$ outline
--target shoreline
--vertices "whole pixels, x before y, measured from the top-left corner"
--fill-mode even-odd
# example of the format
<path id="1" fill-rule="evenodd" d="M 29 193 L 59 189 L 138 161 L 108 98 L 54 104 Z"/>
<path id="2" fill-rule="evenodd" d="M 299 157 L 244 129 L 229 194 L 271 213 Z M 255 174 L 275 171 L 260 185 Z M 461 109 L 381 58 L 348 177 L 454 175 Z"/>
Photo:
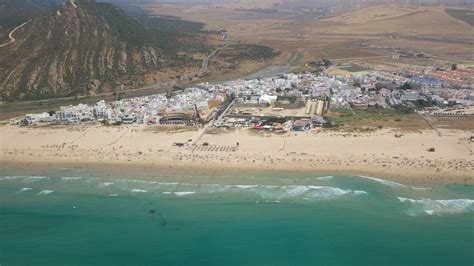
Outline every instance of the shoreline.
<path id="1" fill-rule="evenodd" d="M 448 176 L 418 169 L 407 169 L 401 173 L 397 170 L 391 171 L 383 171 L 376 167 L 369 167 L 365 169 L 358 167 L 352 167 L 331 166 L 312 168 L 305 168 L 279 167 L 262 169 L 259 165 L 254 167 L 246 166 L 226 166 L 209 164 L 205 165 L 189 165 L 179 164 L 171 165 L 167 163 L 126 162 L 97 162 L 91 161 L 71 162 L 57 161 L 53 162 L 43 161 L 27 161 L 0 159 L 0 166 L 4 169 L 12 168 L 16 170 L 28 172 L 32 174 L 41 174 L 60 171 L 77 171 L 85 176 L 92 176 L 102 178 L 124 179 L 167 182 L 186 182 L 190 180 L 207 183 L 242 185 L 239 181 L 249 176 L 257 177 L 270 176 L 284 176 L 289 178 L 339 176 L 371 177 L 399 183 L 409 186 L 431 186 L 453 184 L 474 184 L 472 178 L 466 179 L 466 174 L 456 174 Z M 224 179 L 220 177 L 230 177 L 230 179 Z M 269 185 L 276 184 L 270 181 Z"/>
<path id="2" fill-rule="evenodd" d="M 443 137 L 432 131 L 404 132 L 402 138 L 394 137 L 395 129 L 386 129 L 368 133 L 350 133 L 326 131 L 292 132 L 282 135 L 270 135 L 251 132 L 243 129 L 223 133 L 205 134 L 196 146 L 175 147 L 172 143 L 194 139 L 202 133 L 202 129 L 176 132 L 155 132 L 149 128 L 140 126 L 111 127 L 89 126 L 76 127 L 24 128 L 9 126 L 0 126 L 0 133 L 2 139 L 0 146 L 0 167 L 20 169 L 34 173 L 65 169 L 95 172 L 103 172 L 105 176 L 112 174 L 125 174 L 127 178 L 134 179 L 146 178 L 172 181 L 185 180 L 187 176 L 204 176 L 208 177 L 231 176 L 236 180 L 240 176 L 250 175 L 313 176 L 367 176 L 385 179 L 411 186 L 421 186 L 443 184 L 474 184 L 474 157 L 471 152 L 474 144 L 464 139 L 470 135 L 470 131 L 445 131 Z M 199 148 L 203 142 L 211 143 L 213 149 L 204 151 Z M 436 147 L 436 152 L 428 152 L 427 147 Z"/>

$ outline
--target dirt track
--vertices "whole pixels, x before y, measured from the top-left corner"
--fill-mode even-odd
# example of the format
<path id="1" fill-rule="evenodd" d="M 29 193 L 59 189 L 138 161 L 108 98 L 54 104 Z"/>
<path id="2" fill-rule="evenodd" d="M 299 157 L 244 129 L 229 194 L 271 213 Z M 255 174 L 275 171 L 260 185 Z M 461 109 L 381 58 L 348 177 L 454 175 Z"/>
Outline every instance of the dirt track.
<path id="1" fill-rule="evenodd" d="M 6 46 L 15 42 L 16 40 L 13 36 L 13 35 L 15 32 L 16 31 L 28 23 L 30 20 L 18 26 L 11 31 L 8 36 L 9 37 L 9 41 L 3 44 L 0 44 L 0 48 L 2 48 Z"/>

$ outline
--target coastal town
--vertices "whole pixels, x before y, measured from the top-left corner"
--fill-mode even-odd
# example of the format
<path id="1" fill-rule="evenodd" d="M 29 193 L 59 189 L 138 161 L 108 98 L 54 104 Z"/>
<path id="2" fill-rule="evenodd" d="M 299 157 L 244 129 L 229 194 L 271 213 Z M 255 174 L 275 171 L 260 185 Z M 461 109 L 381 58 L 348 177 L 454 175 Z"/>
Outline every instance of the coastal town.
<path id="1" fill-rule="evenodd" d="M 109 102 L 102 100 L 94 104 L 81 104 L 65 106 L 43 113 L 29 114 L 9 120 L 9 126 L 2 127 L 3 136 L 16 140 L 4 145 L 1 152 L 9 160 L 20 163 L 54 164 L 60 167 L 73 167 L 77 165 L 111 165 L 126 170 L 133 165 L 141 169 L 156 169 L 194 173 L 200 171 L 205 174 L 209 171 L 227 173 L 244 169 L 251 171 L 290 171 L 324 174 L 347 174 L 376 175 L 399 181 L 423 184 L 431 182 L 471 182 L 473 148 L 472 121 L 474 113 L 474 68 L 461 66 L 456 68 L 448 66 L 444 69 L 429 67 L 390 72 L 370 69 L 359 65 L 334 65 L 320 70 L 272 75 L 265 77 L 201 83 L 191 87 L 145 96 L 126 98 Z"/>
<path id="2" fill-rule="evenodd" d="M 0 266 L 7 265 L 352 265 L 474 265 L 474 0 L 92 0 L 0 0 Z"/>
<path id="3" fill-rule="evenodd" d="M 23 126 L 34 125 L 62 125 L 92 122 L 99 122 L 105 125 L 136 124 L 183 125 L 193 125 L 215 127 L 249 127 L 260 130 L 283 131 L 305 131 L 314 127 L 336 127 L 337 123 L 326 118 L 325 114 L 329 112 L 353 112 L 358 110 L 379 109 L 394 109 L 400 112 L 415 111 L 425 115 L 440 116 L 474 116 L 474 69 L 470 67 L 441 69 L 432 67 L 420 68 L 394 72 L 377 71 L 352 65 L 332 68 L 349 73 L 345 75 L 335 75 L 328 71 L 317 73 L 284 74 L 274 77 L 247 80 L 239 79 L 216 84 L 210 83 L 202 83 L 192 87 L 168 93 L 123 99 L 107 103 L 103 99 L 94 105 L 83 104 L 63 106 L 58 110 L 35 114 L 28 114 L 23 117 L 11 119 L 10 124 Z"/>

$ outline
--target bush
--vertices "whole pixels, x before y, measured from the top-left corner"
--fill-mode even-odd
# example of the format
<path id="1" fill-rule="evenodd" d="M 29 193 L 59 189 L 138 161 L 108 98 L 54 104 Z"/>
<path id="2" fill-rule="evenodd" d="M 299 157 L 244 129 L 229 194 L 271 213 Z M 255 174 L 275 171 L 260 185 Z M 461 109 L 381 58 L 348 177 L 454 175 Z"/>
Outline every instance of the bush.
<path id="1" fill-rule="evenodd" d="M 411 84 L 409 83 L 404 83 L 400 88 L 400 89 L 405 90 L 411 90 L 413 88 Z"/>

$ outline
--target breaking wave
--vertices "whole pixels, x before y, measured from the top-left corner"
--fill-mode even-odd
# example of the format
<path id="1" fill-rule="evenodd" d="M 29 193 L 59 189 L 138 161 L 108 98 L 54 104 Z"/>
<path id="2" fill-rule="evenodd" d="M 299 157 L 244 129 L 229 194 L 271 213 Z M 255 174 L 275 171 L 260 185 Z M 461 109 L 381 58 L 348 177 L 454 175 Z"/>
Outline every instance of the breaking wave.
<path id="1" fill-rule="evenodd" d="M 428 199 L 424 198 L 420 199 L 412 199 L 400 197 L 396 197 L 400 202 L 405 204 L 409 204 L 408 214 L 415 216 L 424 214 L 431 215 L 435 215 L 458 214 L 463 213 L 474 212 L 474 200 L 468 199 L 460 199 L 438 200 Z"/>
<path id="2" fill-rule="evenodd" d="M 279 187 L 268 190 L 264 188 L 263 191 L 256 193 L 264 198 L 269 197 L 279 199 L 285 199 L 300 198 L 322 200 L 329 200 L 338 198 L 344 196 L 353 196 L 364 195 L 368 192 L 358 190 L 342 189 L 336 187 L 322 186 L 285 186 L 283 187 Z"/>
<path id="3" fill-rule="evenodd" d="M 26 183 L 31 183 L 36 182 L 41 180 L 45 180 L 49 179 L 49 177 L 43 176 L 29 176 L 27 177 L 22 181 Z"/>
<path id="4" fill-rule="evenodd" d="M 305 197 L 315 199 L 331 199 L 343 196 L 355 196 L 367 194 L 367 192 L 359 190 L 341 189 L 336 187 L 322 186 L 315 186 L 293 185 L 287 186 L 267 185 L 245 184 L 232 185 L 218 184 L 197 184 L 189 183 L 167 182 L 145 181 L 120 179 L 122 180 L 115 180 L 115 185 L 120 186 L 126 183 L 136 184 L 134 188 L 128 191 L 135 192 L 139 192 L 145 188 L 167 195 L 189 195 L 198 193 L 203 194 L 226 193 L 242 194 L 258 196 L 264 199 L 278 199 L 301 198 Z M 143 186 L 138 186 L 138 184 L 143 184 Z"/>
<path id="5" fill-rule="evenodd" d="M 363 176 L 359 175 L 358 177 L 371 180 L 382 184 L 388 186 L 395 188 L 397 187 L 400 188 L 410 188 L 416 190 L 430 190 L 433 188 L 429 187 L 410 187 L 408 186 L 394 181 L 386 180 L 378 178 L 366 176 Z"/>
<path id="6" fill-rule="evenodd" d="M 61 177 L 61 179 L 65 181 L 78 180 L 82 179 L 84 177 Z"/>
<path id="7" fill-rule="evenodd" d="M 322 177 L 318 177 L 315 179 L 326 181 L 328 181 L 334 177 L 332 176 L 320 176 Z"/>
<path id="8" fill-rule="evenodd" d="M 169 195 L 183 196 L 195 194 L 197 192 L 192 191 L 184 192 L 186 191 L 180 192 L 172 192 L 166 191 L 161 193 L 164 193 L 162 194 Z"/>
<path id="9" fill-rule="evenodd" d="M 147 193 L 148 191 L 147 190 L 137 189 L 131 189 L 130 191 L 133 193 Z"/>
<path id="10" fill-rule="evenodd" d="M 185 191 L 183 192 L 174 192 L 175 195 L 180 196 L 184 196 L 189 195 L 197 193 L 193 191 Z"/>
<path id="11" fill-rule="evenodd" d="M 13 180 L 21 178 L 24 178 L 24 176 L 2 176 L 4 177 L 0 177 L 0 181 L 7 180 Z"/>
<path id="12" fill-rule="evenodd" d="M 215 193 L 224 193 L 224 192 L 241 194 L 260 197 L 262 199 L 280 200 L 285 199 L 295 199 L 300 198 L 318 200 L 326 200 L 335 199 L 344 196 L 355 196 L 368 194 L 367 192 L 358 190 L 352 190 L 348 189 L 346 190 L 334 187 L 322 186 L 300 186 L 296 185 L 290 186 L 278 186 L 256 185 L 231 185 L 209 184 L 179 184 L 179 188 L 192 188 L 193 190 L 192 194 L 197 193 L 206 193 L 210 194 Z M 192 192 L 171 192 L 167 190 L 162 194 L 188 195 Z M 170 189 L 169 185 L 167 189 Z"/>
<path id="13" fill-rule="evenodd" d="M 17 192 L 20 193 L 25 192 L 33 189 L 31 188 L 22 188 Z"/>
<path id="14" fill-rule="evenodd" d="M 417 190 L 431 190 L 432 188 L 431 187 L 427 187 L 423 188 L 422 186 L 422 188 L 416 187 L 411 187 L 412 189 Z"/>
<path id="15" fill-rule="evenodd" d="M 407 186 L 400 183 L 399 183 L 392 181 L 382 179 L 373 177 L 365 176 L 361 176 L 359 175 L 358 177 L 371 180 L 388 186 L 393 187 L 407 187 Z"/>
<path id="16" fill-rule="evenodd" d="M 254 188 L 258 186 L 259 185 L 236 185 L 236 187 L 243 189 Z"/>
<path id="17" fill-rule="evenodd" d="M 0 181 L 7 180 L 11 180 L 22 179 L 22 181 L 26 183 L 30 183 L 45 179 L 49 179 L 49 177 L 43 176 L 2 176 L 4 177 L 0 177 Z"/>
<path id="18" fill-rule="evenodd" d="M 326 186 L 294 185 L 268 185 L 246 184 L 203 184 L 187 183 L 150 181 L 127 179 L 105 179 L 89 177 L 61 177 L 56 180 L 81 180 L 81 182 L 90 183 L 94 184 L 96 188 L 101 189 L 107 188 L 108 196 L 117 194 L 128 193 L 134 194 L 151 192 L 179 196 L 189 196 L 195 194 L 210 194 L 227 193 L 240 196 L 253 197 L 263 201 L 276 201 L 292 199 L 319 200 L 330 200 L 345 197 L 350 197 L 366 195 L 367 192 L 360 190 L 344 189 L 336 187 Z M 17 179 L 23 182 L 26 180 L 33 182 L 44 179 L 48 179 L 48 177 L 38 176 L 19 176 L 17 177 L 0 177 L 3 179 Z M 323 180 L 329 180 L 334 176 L 322 176 L 317 178 Z M 46 195 L 54 191 L 44 190 L 37 195 Z M 78 186 L 78 189 L 88 189 L 92 186 Z"/>
<path id="19" fill-rule="evenodd" d="M 38 193 L 36 194 L 39 195 L 47 195 L 52 193 L 55 191 L 49 190 L 43 190 Z"/>

